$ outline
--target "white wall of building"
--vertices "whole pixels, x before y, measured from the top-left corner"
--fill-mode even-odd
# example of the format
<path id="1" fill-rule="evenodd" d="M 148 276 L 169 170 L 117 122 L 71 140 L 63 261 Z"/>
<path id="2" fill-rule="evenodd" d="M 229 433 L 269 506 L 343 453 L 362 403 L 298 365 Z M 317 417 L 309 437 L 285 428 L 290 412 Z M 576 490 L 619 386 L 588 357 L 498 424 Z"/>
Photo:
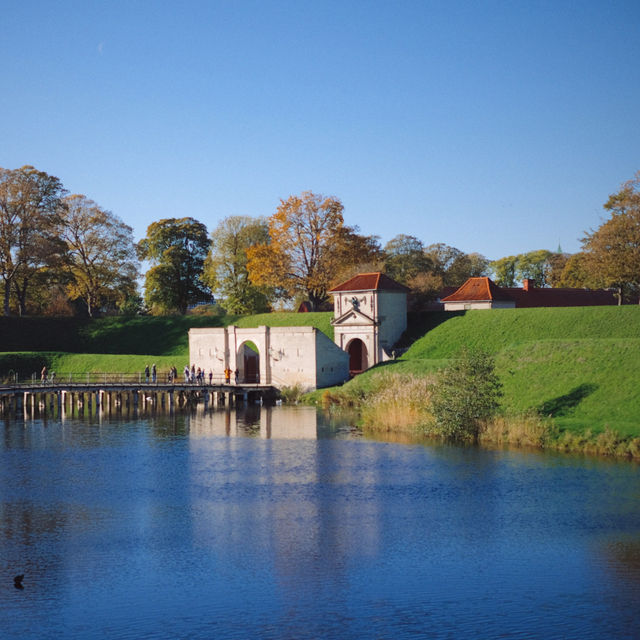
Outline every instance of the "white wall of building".
<path id="1" fill-rule="evenodd" d="M 242 346 L 251 341 L 258 348 L 259 360 L 260 382 L 280 387 L 299 385 L 306 389 L 311 389 L 340 383 L 348 378 L 348 354 L 342 351 L 328 338 L 314 327 L 276 327 L 240 328 L 233 325 L 225 328 L 194 328 L 189 331 L 190 364 L 212 371 L 218 381 L 226 368 L 242 370 Z"/>
<path id="2" fill-rule="evenodd" d="M 467 302 L 461 301 L 459 302 L 445 302 L 444 307 L 445 311 L 473 310 L 478 309 L 498 309 L 515 308 L 515 301 L 479 301 Z"/>

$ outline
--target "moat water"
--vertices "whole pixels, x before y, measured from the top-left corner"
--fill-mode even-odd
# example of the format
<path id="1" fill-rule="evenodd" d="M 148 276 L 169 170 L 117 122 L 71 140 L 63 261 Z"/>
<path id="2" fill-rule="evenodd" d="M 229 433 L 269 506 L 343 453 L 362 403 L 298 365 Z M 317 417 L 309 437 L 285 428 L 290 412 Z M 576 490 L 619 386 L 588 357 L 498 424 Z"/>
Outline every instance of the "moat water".
<path id="1" fill-rule="evenodd" d="M 398 444 L 369 440 L 341 420 L 329 421 L 311 408 L 255 408 L 130 418 L 6 419 L 0 423 L 0 638 L 29 638 L 640 638 L 640 469 L 632 463 L 516 451 L 490 451 L 469 447 Z M 24 574 L 21 590 L 13 583 L 16 574 Z"/>

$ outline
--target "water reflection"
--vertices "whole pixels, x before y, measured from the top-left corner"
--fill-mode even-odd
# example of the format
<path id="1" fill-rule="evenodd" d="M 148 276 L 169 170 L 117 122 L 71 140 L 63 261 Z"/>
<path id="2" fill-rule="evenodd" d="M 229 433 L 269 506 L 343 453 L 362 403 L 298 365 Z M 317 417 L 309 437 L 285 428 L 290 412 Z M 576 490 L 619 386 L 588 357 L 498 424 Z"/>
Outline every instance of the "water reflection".
<path id="1" fill-rule="evenodd" d="M 634 637 L 634 613 L 640 608 L 640 482 L 637 467 L 628 464 L 447 446 L 400 445 L 352 436 L 352 426 L 305 407 L 246 407 L 239 411 L 215 410 L 149 415 L 143 420 L 101 420 L 89 415 L 82 419 L 5 421 L 0 446 L 0 570 L 0 637 L 231 637 L 290 638 L 345 637 Z M 24 591 L 14 589 L 12 578 L 24 572 Z"/>

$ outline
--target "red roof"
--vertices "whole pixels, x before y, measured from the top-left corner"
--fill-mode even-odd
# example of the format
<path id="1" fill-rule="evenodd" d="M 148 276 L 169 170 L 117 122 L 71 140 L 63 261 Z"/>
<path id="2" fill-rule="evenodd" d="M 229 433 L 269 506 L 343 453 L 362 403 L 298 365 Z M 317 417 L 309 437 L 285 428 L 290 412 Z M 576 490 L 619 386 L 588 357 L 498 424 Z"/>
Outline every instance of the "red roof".
<path id="1" fill-rule="evenodd" d="M 468 301 L 491 301 L 496 300 L 509 301 L 514 300 L 499 287 L 488 277 L 471 277 L 452 294 L 440 300 L 443 302 Z"/>
<path id="2" fill-rule="evenodd" d="M 527 289 L 521 288 L 501 288 L 487 277 L 474 277 L 469 279 L 453 293 L 441 299 L 441 302 L 474 302 L 499 300 L 504 301 L 514 301 L 516 308 L 586 306 L 611 305 L 617 304 L 617 299 L 611 291 L 568 288 L 535 288 L 531 286 Z"/>
<path id="3" fill-rule="evenodd" d="M 378 290 L 407 292 L 408 288 L 402 285 L 391 278 L 380 272 L 367 273 L 359 274 L 331 289 L 329 293 L 345 291 L 365 291 Z"/>

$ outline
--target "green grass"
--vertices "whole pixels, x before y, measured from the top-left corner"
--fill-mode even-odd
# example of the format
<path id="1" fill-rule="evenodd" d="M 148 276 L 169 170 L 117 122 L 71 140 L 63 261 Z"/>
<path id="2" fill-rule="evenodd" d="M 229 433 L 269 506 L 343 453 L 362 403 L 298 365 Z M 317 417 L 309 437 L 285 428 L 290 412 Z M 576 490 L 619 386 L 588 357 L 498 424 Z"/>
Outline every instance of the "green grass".
<path id="1" fill-rule="evenodd" d="M 307 313 L 285 312 L 278 312 L 276 313 L 269 313 L 246 316 L 237 319 L 233 322 L 227 324 L 235 324 L 240 327 L 247 328 L 251 328 L 265 325 L 274 327 L 299 326 L 312 326 L 317 328 L 332 340 L 334 339 L 334 330 L 330 320 L 334 317 L 332 312 L 317 312 Z"/>
<path id="2" fill-rule="evenodd" d="M 569 432 L 592 431 L 601 432 L 608 427 L 624 435 L 640 435 L 640 306 L 615 307 L 516 309 L 454 313 L 433 313 L 410 316 L 405 342 L 412 345 L 400 360 L 378 366 L 341 387 L 339 391 L 352 398 L 361 397 L 373 389 L 372 376 L 377 374 L 426 375 L 444 366 L 463 345 L 483 347 L 495 355 L 497 370 L 504 387 L 503 406 L 507 412 L 516 413 L 534 410 L 543 415 L 552 415 L 556 425 Z M 23 376 L 39 372 L 44 364 L 59 373 L 112 372 L 136 373 L 155 362 L 161 372 L 174 365 L 181 370 L 188 356 L 188 331 L 190 327 L 237 325 L 241 327 L 274 326 L 314 326 L 333 339 L 332 313 L 272 313 L 244 317 L 212 316 L 105 318 L 91 321 L 71 318 L 0 318 L 0 373 L 0 377 L 17 370 Z M 325 391 L 319 390 L 310 399 L 319 401 Z"/>
<path id="3" fill-rule="evenodd" d="M 496 358 L 497 371 L 504 386 L 504 407 L 513 413 L 534 410 L 541 414 L 552 416 L 559 427 L 574 431 L 590 427 L 596 434 L 608 427 L 623 435 L 640 435 L 640 338 L 609 338 L 611 339 L 551 340 L 523 343 L 500 350 Z"/>
<path id="4" fill-rule="evenodd" d="M 484 348 L 495 355 L 497 372 L 504 386 L 503 409 L 511 415 L 533 412 L 552 417 L 561 431 L 578 432 L 588 430 L 599 434 L 609 427 L 623 436 L 640 436 L 640 306 L 619 307 L 555 308 L 474 311 L 453 314 L 435 313 L 411 318 L 406 336 L 419 336 L 399 360 L 378 366 L 330 393 L 336 393 L 346 400 L 360 398 L 372 390 L 372 376 L 379 374 L 426 375 L 442 367 L 464 346 Z M 309 395 L 310 402 L 321 402 L 323 391 Z"/>
<path id="5" fill-rule="evenodd" d="M 156 364 L 159 376 L 165 374 L 171 366 L 176 366 L 180 375 L 187 359 L 175 356 L 161 356 L 110 354 L 78 354 L 63 352 L 20 352 L 0 353 L 0 381 L 12 374 L 17 373 L 20 379 L 26 379 L 35 374 L 38 379 L 42 368 L 45 364 L 50 372 L 55 371 L 59 379 L 69 374 L 102 373 L 116 372 L 121 373 L 141 373 L 146 365 Z"/>
<path id="6" fill-rule="evenodd" d="M 330 323 L 332 313 L 274 313 L 241 317 L 235 316 L 197 315 L 157 317 L 150 316 L 132 317 L 110 317 L 91 320 L 72 318 L 0 318 L 0 379 L 15 371 L 23 378 L 39 373 L 44 365 L 61 375 L 72 373 L 98 373 L 109 372 L 134 373 L 143 371 L 145 366 L 155 363 L 161 373 L 175 365 L 180 373 L 188 360 L 188 332 L 191 327 L 217 327 L 235 324 L 241 327 L 276 326 L 315 326 L 333 339 L 333 328 Z"/>
<path id="7" fill-rule="evenodd" d="M 481 347 L 493 353 L 511 345 L 540 340 L 570 340 L 594 338 L 640 338 L 640 305 L 618 307 L 607 306 L 597 307 L 551 308 L 488 310 L 477 310 L 447 316 L 446 312 L 433 314 L 430 323 L 437 326 L 415 341 L 405 355 L 407 359 L 420 358 L 449 358 L 459 350 L 462 345 Z"/>
<path id="8" fill-rule="evenodd" d="M 131 354 L 138 355 L 188 357 L 188 332 L 191 327 L 218 327 L 233 324 L 243 327 L 256 327 L 266 324 L 273 326 L 315 326 L 333 340 L 333 328 L 330 323 L 332 313 L 274 313 L 240 317 L 235 316 L 197 315 L 157 317 L 151 316 L 127 317 L 108 317 L 91 320 L 72 318 L 0 318 L 0 352 L 50 351 L 76 353 L 113 354 Z"/>

